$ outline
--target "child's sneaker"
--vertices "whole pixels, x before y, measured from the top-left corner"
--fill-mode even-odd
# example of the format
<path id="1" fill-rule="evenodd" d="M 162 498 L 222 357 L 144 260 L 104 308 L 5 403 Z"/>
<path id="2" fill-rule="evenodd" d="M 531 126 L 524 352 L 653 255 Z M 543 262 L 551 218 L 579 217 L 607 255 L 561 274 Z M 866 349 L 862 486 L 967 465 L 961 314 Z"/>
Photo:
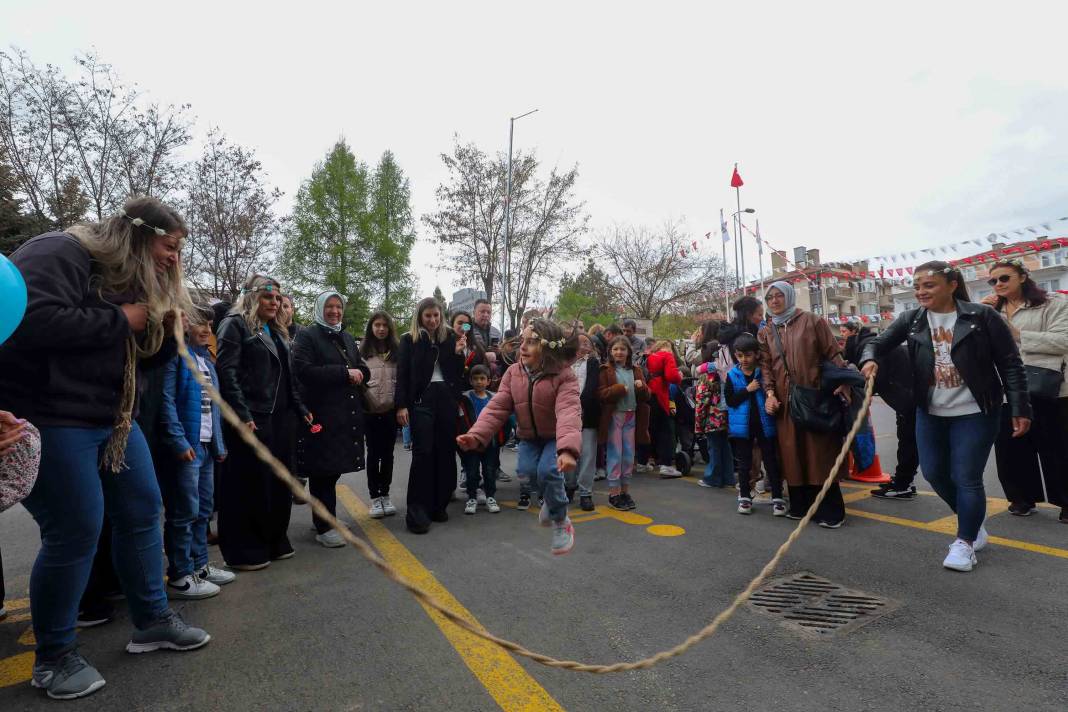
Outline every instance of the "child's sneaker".
<path id="1" fill-rule="evenodd" d="M 478 503 L 476 499 L 472 498 L 467 500 L 465 505 L 464 512 L 465 515 L 474 515 L 476 512 Z"/>
<path id="2" fill-rule="evenodd" d="M 574 544 L 574 529 L 570 518 L 566 518 L 562 524 L 555 525 L 552 539 L 551 552 L 554 555 L 564 555 L 570 552 Z"/>
<path id="3" fill-rule="evenodd" d="M 784 499 L 778 498 L 772 500 L 773 512 L 773 516 L 780 517 L 786 516 L 788 509 Z"/>
<path id="4" fill-rule="evenodd" d="M 682 472 L 672 466 L 666 465 L 660 465 L 658 474 L 661 479 L 670 479 L 679 478 L 683 476 Z"/>
<path id="5" fill-rule="evenodd" d="M 619 494 L 620 495 L 609 495 L 609 506 L 617 510 L 624 511 L 628 509 L 627 502 L 623 495 Z"/>
<path id="6" fill-rule="evenodd" d="M 527 493 L 521 493 L 518 500 L 516 509 L 521 510 L 525 510 L 529 509 L 531 501 L 530 495 Z"/>
<path id="7" fill-rule="evenodd" d="M 498 513 L 502 510 L 494 497 L 486 497 L 485 505 L 488 512 L 493 513 Z"/>
<path id="8" fill-rule="evenodd" d="M 539 524 L 543 527 L 549 527 L 552 523 L 547 503 L 543 502 L 539 512 Z"/>
<path id="9" fill-rule="evenodd" d="M 392 516 L 397 514 L 397 510 L 395 506 L 391 501 L 390 497 L 388 495 L 378 498 L 385 516 Z"/>
<path id="10" fill-rule="evenodd" d="M 484 490 L 480 487 L 477 491 L 476 499 L 478 504 L 485 505 L 487 500 Z"/>
<path id="11" fill-rule="evenodd" d="M 385 517 L 382 500 L 381 498 L 373 498 L 369 512 L 369 516 L 374 519 L 379 519 Z"/>
<path id="12" fill-rule="evenodd" d="M 627 510 L 632 510 L 636 509 L 636 503 L 631 496 L 626 492 L 624 492 L 620 495 L 623 499 Z"/>
<path id="13" fill-rule="evenodd" d="M 602 481 L 607 479 L 607 473 L 604 468 L 600 468 L 596 470 L 594 479 L 597 481 Z"/>
<path id="14" fill-rule="evenodd" d="M 580 495 L 580 509 L 583 511 L 594 511 L 595 509 L 593 499 L 591 495 Z"/>
<path id="15" fill-rule="evenodd" d="M 752 513 L 752 498 L 740 497 L 738 499 L 738 506 L 737 510 L 739 514 L 748 515 Z"/>

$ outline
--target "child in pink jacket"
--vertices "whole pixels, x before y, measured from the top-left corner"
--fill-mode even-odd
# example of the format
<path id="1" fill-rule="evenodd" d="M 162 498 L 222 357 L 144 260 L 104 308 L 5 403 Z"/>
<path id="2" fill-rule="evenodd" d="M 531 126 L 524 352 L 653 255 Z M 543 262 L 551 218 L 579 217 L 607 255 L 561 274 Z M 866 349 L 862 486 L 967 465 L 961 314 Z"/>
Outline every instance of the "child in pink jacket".
<path id="1" fill-rule="evenodd" d="M 567 502 L 563 473 L 572 471 L 581 455 L 581 409 L 577 380 L 569 364 L 577 352 L 577 338 L 566 336 L 559 325 L 544 319 L 535 319 L 522 331 L 518 362 L 509 367 L 502 379 L 497 393 L 485 407 L 469 432 L 456 438 L 462 451 L 486 447 L 513 411 L 517 416 L 519 445 L 517 473 L 524 486 L 520 499 L 519 509 L 529 508 L 529 487 L 535 485 L 543 501 L 539 519 L 543 527 L 554 526 L 551 550 L 556 555 L 568 554 L 574 543 L 574 528 L 567 514 Z"/>

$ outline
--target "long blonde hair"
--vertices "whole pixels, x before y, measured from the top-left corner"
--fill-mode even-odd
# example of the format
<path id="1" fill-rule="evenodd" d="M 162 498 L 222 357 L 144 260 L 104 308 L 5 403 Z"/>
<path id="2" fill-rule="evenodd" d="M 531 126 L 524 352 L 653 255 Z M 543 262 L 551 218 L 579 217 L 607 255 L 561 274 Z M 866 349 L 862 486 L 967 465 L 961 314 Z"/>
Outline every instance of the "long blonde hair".
<path id="1" fill-rule="evenodd" d="M 130 293 L 147 307 L 149 324 L 145 337 L 138 345 L 138 355 L 142 357 L 154 355 L 160 349 L 164 336 L 162 326 L 164 316 L 170 311 L 179 309 L 194 319 L 197 314 L 185 285 L 181 259 L 158 275 L 152 253 L 155 240 L 162 236 L 159 231 L 171 236 L 179 236 L 179 251 L 188 233 L 186 223 L 177 212 L 157 199 L 149 197 L 136 197 L 127 200 L 119 214 L 97 223 L 80 223 L 67 230 L 89 253 L 95 265 L 91 285 L 101 293 L 114 295 Z"/>
<path id="2" fill-rule="evenodd" d="M 445 312 L 440 302 L 433 297 L 428 297 L 421 300 L 416 307 L 410 327 L 409 333 L 413 342 L 418 342 L 421 337 L 421 332 L 427 333 L 431 341 L 435 343 L 442 343 L 447 337 L 448 331 Z M 421 324 L 422 313 L 432 308 L 437 309 L 442 316 L 438 327 L 433 333 L 429 333 Z"/>
<path id="3" fill-rule="evenodd" d="M 288 329 L 279 321 L 280 309 L 270 322 L 264 322 L 258 315 L 260 292 L 269 286 L 271 290 L 281 295 L 281 288 L 279 283 L 274 279 L 266 275 L 255 274 L 249 277 L 241 291 L 240 298 L 231 310 L 231 314 L 240 315 L 250 330 L 254 334 L 258 332 L 267 324 L 273 334 L 277 334 L 281 338 L 288 341 Z"/>

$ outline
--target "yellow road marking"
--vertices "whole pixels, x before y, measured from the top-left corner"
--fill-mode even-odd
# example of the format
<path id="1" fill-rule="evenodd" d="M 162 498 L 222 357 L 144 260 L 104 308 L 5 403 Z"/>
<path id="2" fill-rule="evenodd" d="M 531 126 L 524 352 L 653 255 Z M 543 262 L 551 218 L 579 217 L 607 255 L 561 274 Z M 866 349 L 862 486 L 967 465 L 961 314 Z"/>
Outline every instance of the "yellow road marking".
<path id="1" fill-rule="evenodd" d="M 654 525 L 647 526 L 647 531 L 655 536 L 670 537 L 679 536 L 685 534 L 685 529 L 681 527 L 673 525 Z"/>
<path id="2" fill-rule="evenodd" d="M 25 682 L 32 678 L 32 670 L 35 654 L 31 651 L 5 658 L 0 660 L 0 688 L 6 687 Z"/>
<path id="3" fill-rule="evenodd" d="M 515 659 L 496 646 L 461 629 L 450 623 L 440 614 L 424 605 L 424 609 L 466 664 L 501 708 L 507 712 L 517 711 L 534 712 L 545 710 L 562 712 L 563 708 Z M 338 485 L 338 498 L 384 559 L 406 578 L 430 592 L 452 610 L 477 625 L 477 620 L 381 522 L 370 518 L 366 505 L 346 485 Z"/>
<path id="4" fill-rule="evenodd" d="M 29 607 L 29 598 L 23 598 L 21 599 L 8 599 L 4 605 L 9 611 L 21 610 Z"/>

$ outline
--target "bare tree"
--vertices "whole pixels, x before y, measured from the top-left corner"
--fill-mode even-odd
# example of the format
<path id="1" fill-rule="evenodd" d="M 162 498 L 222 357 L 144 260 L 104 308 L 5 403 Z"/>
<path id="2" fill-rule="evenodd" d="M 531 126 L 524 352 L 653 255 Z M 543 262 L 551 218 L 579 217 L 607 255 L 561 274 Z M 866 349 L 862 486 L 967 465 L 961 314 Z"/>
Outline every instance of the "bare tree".
<path id="1" fill-rule="evenodd" d="M 181 187 L 183 166 L 178 160 L 177 151 L 192 141 L 191 130 L 193 119 L 188 115 L 190 104 L 160 106 L 152 102 L 143 110 L 136 111 L 127 123 L 127 129 L 119 137 L 119 154 L 122 186 L 128 195 L 146 195 L 164 199 Z"/>
<path id="2" fill-rule="evenodd" d="M 722 261 L 709 252 L 701 253 L 693 238 L 685 235 L 679 222 L 668 220 L 660 230 L 651 230 L 643 226 L 618 226 L 600 236 L 596 250 L 601 257 L 620 304 L 629 315 L 655 321 L 666 313 L 685 313 L 721 294 L 723 289 Z"/>
<path id="3" fill-rule="evenodd" d="M 267 186 L 264 172 L 253 151 L 231 143 L 217 129 L 210 132 L 201 158 L 192 165 L 185 185 L 186 199 L 183 207 L 190 230 L 186 255 L 188 276 L 194 285 L 218 298 L 233 298 L 249 275 L 269 268 L 275 239 L 281 227 L 273 209 L 282 192 Z"/>
<path id="4" fill-rule="evenodd" d="M 462 145 L 457 138 L 452 154 L 442 154 L 442 159 L 449 171 L 449 179 L 437 188 L 438 212 L 424 216 L 423 220 L 452 258 L 456 271 L 465 279 L 474 281 L 487 293 L 502 302 L 513 328 L 525 310 L 533 289 L 553 268 L 577 254 L 579 236 L 586 232 L 588 219 L 584 212 L 584 204 L 576 200 L 573 192 L 578 173 L 576 168 L 560 174 L 553 168 L 546 183 L 537 178 L 538 161 L 533 154 L 516 156 L 513 161 L 511 195 L 509 260 L 504 253 L 504 207 L 508 165 L 506 155 L 489 156 L 473 144 Z M 508 276 L 508 294 L 502 294 L 499 283 L 502 272 Z"/>

